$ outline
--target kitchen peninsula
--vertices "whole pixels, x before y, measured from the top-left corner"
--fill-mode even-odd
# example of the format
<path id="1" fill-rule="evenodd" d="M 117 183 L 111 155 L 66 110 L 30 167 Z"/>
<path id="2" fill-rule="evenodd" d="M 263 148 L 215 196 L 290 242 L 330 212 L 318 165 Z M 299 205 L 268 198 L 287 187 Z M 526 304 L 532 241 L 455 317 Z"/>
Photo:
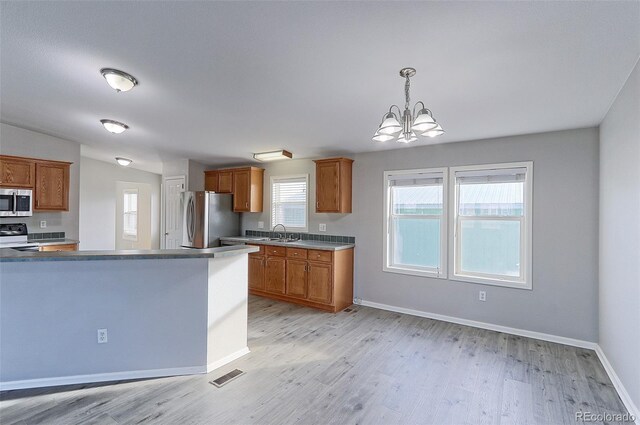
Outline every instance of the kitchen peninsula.
<path id="1" fill-rule="evenodd" d="M 9 249 L 0 249 L 0 390 L 201 373 L 207 373 L 249 352 L 247 345 L 247 255 L 259 249 L 250 245 L 197 250 L 98 251 L 54 252 L 21 252 Z"/>

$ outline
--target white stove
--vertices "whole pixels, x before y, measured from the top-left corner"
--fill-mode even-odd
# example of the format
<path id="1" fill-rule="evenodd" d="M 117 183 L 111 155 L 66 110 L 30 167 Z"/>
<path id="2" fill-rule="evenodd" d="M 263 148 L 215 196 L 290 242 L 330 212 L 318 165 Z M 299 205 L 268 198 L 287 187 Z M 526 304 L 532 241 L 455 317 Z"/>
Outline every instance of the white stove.
<path id="1" fill-rule="evenodd" d="M 0 224 L 0 249 L 5 248 L 11 248 L 19 250 L 31 250 L 36 251 L 40 248 L 37 243 L 31 242 L 28 241 L 28 233 L 26 223 L 8 223 L 6 224 Z"/>

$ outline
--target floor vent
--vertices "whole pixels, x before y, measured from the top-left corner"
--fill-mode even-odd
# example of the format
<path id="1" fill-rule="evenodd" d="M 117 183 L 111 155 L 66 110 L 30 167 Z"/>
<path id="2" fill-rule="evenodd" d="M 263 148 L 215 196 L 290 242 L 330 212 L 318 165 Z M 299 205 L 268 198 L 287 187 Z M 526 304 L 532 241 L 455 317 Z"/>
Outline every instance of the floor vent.
<path id="1" fill-rule="evenodd" d="M 343 311 L 349 313 L 353 312 L 354 311 L 350 308 L 347 308 Z"/>
<path id="2" fill-rule="evenodd" d="M 217 387 L 221 387 L 226 384 L 238 377 L 245 373 L 244 372 L 238 369 L 236 369 L 212 381 L 210 381 L 211 384 Z"/>

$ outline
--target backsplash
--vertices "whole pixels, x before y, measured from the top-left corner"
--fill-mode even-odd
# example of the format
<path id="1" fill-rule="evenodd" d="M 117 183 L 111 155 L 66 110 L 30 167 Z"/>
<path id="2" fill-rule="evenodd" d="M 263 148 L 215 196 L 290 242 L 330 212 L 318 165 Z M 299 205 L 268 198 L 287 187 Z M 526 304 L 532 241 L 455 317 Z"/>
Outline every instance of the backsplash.
<path id="1" fill-rule="evenodd" d="M 29 233 L 27 237 L 29 241 L 30 240 L 34 240 L 55 239 L 65 239 L 66 235 L 65 236 L 65 232 L 50 232 L 48 233 Z"/>
<path id="2" fill-rule="evenodd" d="M 309 240 L 326 242 L 345 243 L 355 243 L 355 237 L 349 236 L 345 236 L 325 235 L 304 233 L 292 232 L 287 232 L 288 236 L 293 235 L 291 236 L 297 237 L 302 240 Z M 285 232 L 258 231 L 252 230 L 245 230 L 245 236 L 264 237 L 278 237 L 278 235 Z"/>

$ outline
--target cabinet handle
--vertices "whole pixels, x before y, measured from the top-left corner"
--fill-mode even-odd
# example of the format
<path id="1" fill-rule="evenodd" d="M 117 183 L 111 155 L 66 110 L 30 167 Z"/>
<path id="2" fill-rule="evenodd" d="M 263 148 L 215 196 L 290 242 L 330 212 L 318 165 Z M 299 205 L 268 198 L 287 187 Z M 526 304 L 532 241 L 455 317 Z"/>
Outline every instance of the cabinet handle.
<path id="1" fill-rule="evenodd" d="M 295 251 L 294 256 L 297 256 L 299 254 L 296 252 Z"/>
<path id="2" fill-rule="evenodd" d="M 39 207 L 39 199 L 36 199 L 36 207 Z"/>
<path id="3" fill-rule="evenodd" d="M 316 204 L 316 208 L 319 208 L 319 201 L 317 201 Z"/>
<path id="4" fill-rule="evenodd" d="M 245 205 L 246 208 L 248 208 L 248 202 L 246 202 Z"/>

